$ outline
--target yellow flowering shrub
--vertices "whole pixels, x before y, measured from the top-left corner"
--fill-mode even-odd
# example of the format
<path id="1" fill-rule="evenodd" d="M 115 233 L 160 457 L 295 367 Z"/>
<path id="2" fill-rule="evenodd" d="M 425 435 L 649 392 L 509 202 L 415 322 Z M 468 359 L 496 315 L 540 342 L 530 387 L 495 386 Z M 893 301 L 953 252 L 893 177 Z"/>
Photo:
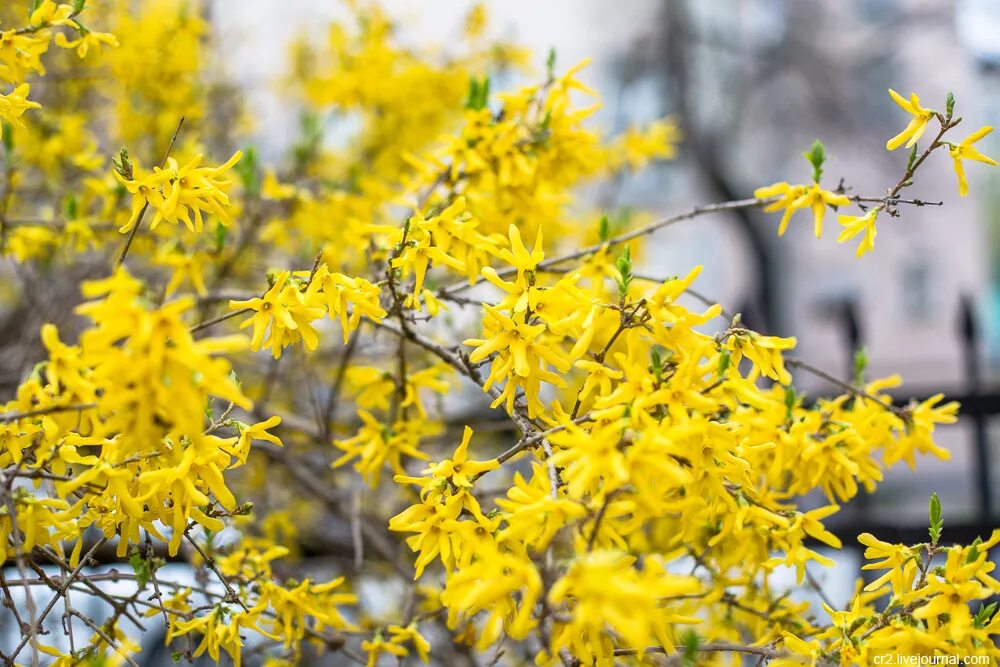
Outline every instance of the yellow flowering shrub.
<path id="1" fill-rule="evenodd" d="M 25 0 L 0 9 L 0 108 L 4 193 L 0 203 L 0 252 L 5 279 L 0 308 L 21 314 L 19 341 L 2 341 L 0 367 L 17 354 L 17 385 L 0 399 L 0 560 L 5 618 L 15 618 L 22 639 L 0 648 L 4 664 L 143 664 L 135 623 L 159 624 L 175 658 L 306 666 L 330 652 L 369 666 L 406 662 L 563 665 L 649 664 L 658 654 L 695 664 L 739 664 L 744 655 L 776 665 L 867 664 L 886 654 L 999 658 L 1000 617 L 986 600 L 1000 593 L 988 551 L 1000 542 L 1000 530 L 966 545 L 945 545 L 937 496 L 931 497 L 929 541 L 908 546 L 859 535 L 874 581 L 857 589 L 842 610 L 825 604 L 821 615 L 779 582 L 787 567 L 803 590 L 816 585 L 808 568 L 835 567 L 831 552 L 844 546 L 824 523 L 898 463 L 950 454 L 934 441 L 936 426 L 955 422 L 958 406 L 937 397 L 900 406 L 892 399 L 899 377 L 834 381 L 842 393 L 807 401 L 794 387 L 801 374 L 829 375 L 791 354 L 797 341 L 752 330 L 715 303 L 693 309 L 689 291 L 699 274 L 648 276 L 633 271 L 653 232 L 669 224 L 736 207 L 782 213 L 778 235 L 804 210 L 821 237 L 828 208 L 838 212 L 841 243 L 861 236 L 858 256 L 874 250 L 878 215 L 902 216 L 918 169 L 943 147 L 952 158 L 962 196 L 969 191 L 964 162 L 997 163 L 974 147 L 990 126 L 953 143 L 955 98 L 940 112 L 888 91 L 912 120 L 886 147 L 912 149 L 899 183 L 869 198 L 821 185 L 827 155 L 819 141 L 806 152 L 813 181 L 762 186 L 750 199 L 708 205 L 643 224 L 608 220 L 577 204 L 579 188 L 677 156 L 684 138 L 669 117 L 607 137 L 589 123 L 600 96 L 584 83 L 586 62 L 562 70 L 553 52 L 540 75 L 530 53 L 485 37 L 486 10 L 477 5 L 449 52 L 400 44 L 390 18 L 374 4 L 350 2 L 351 20 L 330 24 L 322 40 L 291 44 L 291 67 L 278 92 L 301 114 L 300 133 L 286 159 L 265 165 L 248 139 L 254 115 L 211 67 L 212 33 L 203 4 L 189 0 Z M 509 69 L 535 82 L 498 92 L 490 76 Z M 74 605 L 84 595 L 104 605 L 106 614 L 93 618 Z M 107 587 L 107 562 L 135 591 Z M 334 120 L 352 129 L 348 140 L 326 141 Z M 185 579 L 166 563 L 185 562 L 193 576 Z M 43 631 L 60 614 L 65 636 Z"/>

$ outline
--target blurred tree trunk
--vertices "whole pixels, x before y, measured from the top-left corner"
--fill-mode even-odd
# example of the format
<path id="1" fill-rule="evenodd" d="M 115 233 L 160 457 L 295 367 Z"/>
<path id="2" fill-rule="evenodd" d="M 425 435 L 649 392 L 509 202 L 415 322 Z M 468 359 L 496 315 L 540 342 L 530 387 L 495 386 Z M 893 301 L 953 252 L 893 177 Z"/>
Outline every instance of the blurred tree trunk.
<path id="1" fill-rule="evenodd" d="M 668 0 L 664 5 L 664 34 L 661 44 L 664 67 L 659 70 L 666 79 L 666 87 L 683 132 L 686 148 L 700 179 L 709 190 L 709 197 L 714 200 L 731 200 L 747 197 L 746 189 L 726 165 L 726 153 L 718 144 L 720 133 L 700 127 L 697 100 L 692 93 L 691 78 L 693 55 L 697 40 L 685 0 Z M 742 209 L 731 213 L 738 223 L 738 228 L 750 251 L 756 284 L 750 287 L 750 293 L 743 309 L 744 320 L 750 325 L 764 331 L 775 331 L 778 327 L 776 303 L 778 298 L 775 266 L 771 256 L 770 238 L 761 225 L 755 223 L 753 211 Z"/>

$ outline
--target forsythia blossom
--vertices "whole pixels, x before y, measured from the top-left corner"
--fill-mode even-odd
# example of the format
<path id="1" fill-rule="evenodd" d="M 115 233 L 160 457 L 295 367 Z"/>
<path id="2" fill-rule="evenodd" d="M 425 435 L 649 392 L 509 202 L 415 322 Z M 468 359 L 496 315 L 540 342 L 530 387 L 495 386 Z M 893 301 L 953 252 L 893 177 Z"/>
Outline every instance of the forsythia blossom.
<path id="1" fill-rule="evenodd" d="M 859 244 L 856 253 L 860 257 L 874 249 L 874 242 L 877 234 L 876 219 L 881 209 L 876 207 L 871 209 L 862 216 L 856 216 L 842 215 L 838 216 L 838 221 L 844 228 L 838 237 L 838 242 L 843 242 L 855 237 L 859 234 L 863 234 L 862 240 Z"/>
<path id="2" fill-rule="evenodd" d="M 331 319 L 340 318 L 346 343 L 349 332 L 357 328 L 363 315 L 378 321 L 387 314 L 378 303 L 378 289 L 362 278 L 350 278 L 330 271 L 322 264 L 317 271 L 303 281 L 286 271 L 277 274 L 272 285 L 262 296 L 246 300 L 230 300 L 230 308 L 252 310 L 255 314 L 241 323 L 241 328 L 253 326 L 253 336 L 250 343 L 251 350 L 271 349 L 274 358 L 280 358 L 283 348 L 301 339 L 308 349 L 314 350 L 318 346 L 319 336 L 312 322 L 329 314 Z"/>
<path id="3" fill-rule="evenodd" d="M 754 196 L 765 200 L 779 195 L 778 200 L 768 205 L 764 210 L 770 212 L 784 209 L 784 213 L 779 226 L 778 235 L 783 235 L 792 216 L 799 210 L 808 209 L 812 211 L 814 219 L 814 233 L 817 238 L 821 237 L 823 223 L 827 206 L 837 207 L 850 205 L 850 201 L 846 196 L 822 189 L 817 182 L 811 185 L 791 185 L 783 182 L 755 190 Z"/>
<path id="4" fill-rule="evenodd" d="M 2 654 L 10 664 L 142 664 L 132 626 L 158 623 L 175 658 L 283 667 L 348 658 L 365 664 L 491 662 L 606 666 L 667 661 L 735 663 L 747 652 L 773 665 L 872 664 L 883 654 L 999 659 L 994 552 L 1000 533 L 946 546 L 937 498 L 933 496 L 927 542 L 894 545 L 866 532 L 859 537 L 872 578 L 841 608 L 826 604 L 821 615 L 793 593 L 843 545 L 828 523 L 858 494 L 874 492 L 892 466 L 951 454 L 935 441 L 937 428 L 957 421 L 958 406 L 939 395 L 901 405 L 898 377 L 866 378 L 862 355 L 842 392 L 807 398 L 796 389 L 803 373 L 826 374 L 792 355 L 797 339 L 759 334 L 693 289 L 701 267 L 662 268 L 645 238 L 661 225 L 642 212 L 595 212 L 579 205 L 579 187 L 619 179 L 678 152 L 681 131 L 668 117 L 608 138 L 590 127 L 600 97 L 587 84 L 586 60 L 564 71 L 553 51 L 535 83 L 498 91 L 490 73 L 529 69 L 525 51 L 488 37 L 486 7 L 477 4 L 446 52 L 401 42 L 392 20 L 374 3 L 349 2 L 351 20 L 329 24 L 321 42 L 296 41 L 281 94 L 300 108 L 298 132 L 285 158 L 271 165 L 246 140 L 253 116 L 214 66 L 212 12 L 195 0 L 31 2 L 31 14 L 0 8 L 0 114 L 6 175 L 0 222 L 0 254 L 20 279 L 0 287 L 0 359 L 10 390 L 0 402 L 0 563 L 21 580 L 0 590 L 25 636 Z M 965 195 L 964 159 L 996 164 L 975 147 L 992 129 L 985 126 L 957 144 L 942 138 L 957 123 L 952 95 L 941 114 L 889 91 L 913 120 L 887 147 L 913 147 L 899 183 L 871 198 L 844 181 L 833 190 L 822 187 L 825 147 L 817 140 L 806 154 L 813 180 L 759 188 L 753 199 L 696 209 L 677 220 L 728 207 L 781 211 L 780 236 L 798 211 L 809 211 L 818 237 L 829 207 L 839 211 L 840 242 L 860 238 L 857 255 L 873 251 L 877 223 L 923 202 L 903 193 L 932 152 L 947 146 Z M 94 623 L 81 612 L 83 595 L 99 599 L 108 612 Z M 941 132 L 921 154 L 915 146 L 932 122 Z M 37 331 L 16 328 L 41 312 L 50 320 Z M 194 575 L 178 581 L 167 559 L 185 564 Z M 109 174 L 105 147 L 123 145 L 121 150 Z M 237 148 L 222 165 L 201 157 Z M 58 58 L 59 77 L 44 78 L 51 57 Z M 70 642 L 53 635 L 61 613 Z M 328 118 L 350 119 L 329 137 Z M 129 591 L 105 583 L 127 578 Z"/>
<path id="5" fill-rule="evenodd" d="M 8 94 L 0 94 L 0 119 L 13 124 L 21 125 L 19 119 L 27 110 L 41 108 L 40 104 L 28 100 L 27 97 L 30 88 L 29 84 L 25 83 L 18 86 Z M 0 140 L 3 136 L 3 130 L 0 128 Z"/>
<path id="6" fill-rule="evenodd" d="M 958 178 L 959 194 L 965 197 L 968 193 L 968 185 L 965 175 L 963 160 L 971 160 L 981 162 L 993 166 L 997 166 L 997 161 L 979 152 L 973 145 L 985 137 L 993 131 L 992 126 L 983 126 L 956 145 L 950 146 L 949 152 L 953 160 L 954 168 Z"/>
<path id="7" fill-rule="evenodd" d="M 237 152 L 225 163 L 217 167 L 200 167 L 202 156 L 197 156 L 181 167 L 174 158 L 168 158 L 166 168 L 155 167 L 153 173 L 141 178 L 123 175 L 119 169 L 114 170 L 114 175 L 133 197 L 131 219 L 118 231 L 126 233 L 137 223 L 142 212 L 149 205 L 156 211 L 149 228 L 154 229 L 162 220 L 175 225 L 180 220 L 191 232 L 201 232 L 204 228 L 203 212 L 214 214 L 223 225 L 231 224 L 226 208 L 230 203 L 226 192 L 231 181 L 218 178 L 238 163 L 242 156 L 242 152 Z"/>
<path id="8" fill-rule="evenodd" d="M 909 100 L 903 97 L 893 90 L 889 89 L 889 94 L 896 103 L 905 111 L 914 117 L 904 130 L 886 142 L 886 148 L 891 151 L 899 147 L 905 143 L 907 148 L 915 144 L 923 135 L 929 122 L 935 115 L 935 111 L 921 106 L 919 98 L 915 93 L 911 93 Z"/>

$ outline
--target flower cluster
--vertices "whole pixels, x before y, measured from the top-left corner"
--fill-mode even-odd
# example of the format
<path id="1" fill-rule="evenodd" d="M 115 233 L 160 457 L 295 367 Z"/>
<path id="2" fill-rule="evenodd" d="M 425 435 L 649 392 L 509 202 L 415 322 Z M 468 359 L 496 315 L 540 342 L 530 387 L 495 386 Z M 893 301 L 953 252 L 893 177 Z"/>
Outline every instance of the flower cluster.
<path id="1" fill-rule="evenodd" d="M 0 118 L 3 122 L 0 252 L 19 277 L 0 286 L 0 377 L 13 391 L 0 402 L 0 563 L 7 567 L 0 599 L 20 623 L 24 639 L 2 655 L 9 663 L 138 664 L 128 621 L 161 622 L 176 659 L 308 665 L 334 651 L 372 667 L 408 660 L 455 665 L 482 651 L 488 664 L 588 665 L 647 664 L 654 653 L 693 663 L 753 654 L 776 664 L 864 664 L 887 652 L 999 658 L 992 642 L 1000 628 L 990 597 L 1000 592 L 989 556 L 1000 536 L 944 547 L 939 507 L 932 500 L 930 541 L 907 546 L 860 536 L 876 578 L 823 618 L 793 594 L 844 545 L 832 522 L 844 504 L 876 489 L 892 466 L 951 455 L 935 441 L 938 427 L 956 422 L 958 406 L 938 396 L 903 404 L 897 376 L 840 381 L 790 354 L 798 341 L 753 330 L 694 288 L 699 266 L 644 273 L 654 230 L 722 208 L 782 211 L 779 235 L 802 210 L 819 237 L 828 209 L 840 212 L 840 242 L 860 237 L 859 256 L 874 249 L 877 222 L 924 201 L 902 197 L 931 152 L 947 147 L 965 195 L 965 162 L 995 163 L 977 149 L 989 126 L 953 144 L 954 97 L 941 113 L 889 91 L 913 120 L 887 147 L 911 149 L 901 181 L 876 198 L 822 185 L 827 153 L 819 141 L 806 154 L 813 180 L 775 183 L 743 199 L 663 218 L 583 207 L 578 188 L 676 157 L 682 136 L 669 117 L 607 137 L 589 127 L 599 96 L 586 85 L 585 62 L 561 72 L 553 52 L 537 84 L 495 91 L 507 69 L 528 70 L 524 51 L 491 39 L 483 6 L 472 8 L 462 34 L 441 51 L 402 43 L 389 16 L 372 3 L 351 3 L 351 20 L 330 25 L 323 44 L 295 43 L 281 98 L 299 106 L 299 130 L 284 159 L 268 165 L 248 141 L 250 114 L 214 62 L 211 11 L 195 0 L 34 2 L 25 24 L 0 31 Z M 796 388 L 805 372 L 821 376 L 839 391 L 807 400 Z M 75 600 L 85 595 L 106 603 L 107 617 L 90 619 Z M 45 639 L 59 613 L 70 642 Z M 195 577 L 177 581 L 166 561 L 189 566 Z M 103 584 L 114 576 L 136 584 L 128 594 Z M 44 79 L 46 59 L 58 58 L 59 78 Z M 108 24 L 117 37 L 87 28 L 90 17 Z M 223 163 L 203 163 L 203 155 L 233 155 Z"/>
<path id="2" fill-rule="evenodd" d="M 843 228 L 837 240 L 840 244 L 858 236 L 862 236 L 856 252 L 858 258 L 873 250 L 877 233 L 876 221 L 880 213 L 887 210 L 893 216 L 898 215 L 897 210 L 903 189 L 912 185 L 914 173 L 937 148 L 947 147 L 958 179 L 959 194 L 964 197 L 969 193 L 963 160 L 971 160 L 995 166 L 999 163 L 974 148 L 975 144 L 993 131 L 992 126 L 983 126 L 957 144 L 944 139 L 945 134 L 957 125 L 961 119 L 953 117 L 955 100 L 949 92 L 947 110 L 943 113 L 921 106 L 919 98 L 914 92 L 908 100 L 889 88 L 889 95 L 901 108 L 913 117 L 905 129 L 887 142 L 886 147 L 890 152 L 904 145 L 912 149 L 902 178 L 885 196 L 876 198 L 847 197 L 842 181 L 836 192 L 823 189 L 819 183 L 826 157 L 822 143 L 817 140 L 810 151 L 804 154 L 814 169 L 814 183 L 810 185 L 793 185 L 783 182 L 756 189 L 753 196 L 766 201 L 765 212 L 784 210 L 778 230 L 779 237 L 784 234 L 792 215 L 800 209 L 811 208 L 814 214 L 815 237 L 821 237 L 826 207 L 845 207 L 855 203 L 862 209 L 862 215 L 838 215 L 838 221 Z M 918 156 L 917 142 L 923 137 L 930 122 L 936 119 L 940 126 L 940 131 L 923 153 Z M 921 206 L 926 204 L 919 199 L 905 202 Z"/>
<path id="3" fill-rule="evenodd" d="M 246 460 L 243 437 L 222 438 L 204 431 L 204 406 L 213 396 L 248 410 L 251 404 L 231 378 L 231 364 L 216 355 L 242 347 L 242 340 L 221 338 L 194 341 L 181 315 L 193 305 L 187 298 L 153 310 L 143 303 L 141 284 L 123 271 L 111 278 L 83 285 L 84 294 L 92 299 L 77 310 L 93 322 L 76 346 L 62 342 L 55 327 L 47 325 L 41 335 L 50 356 L 20 388 L 18 398 L 4 407 L 9 413 L 40 414 L 3 423 L 5 448 L 0 461 L 39 470 L 48 469 L 66 478 L 55 481 L 57 503 L 37 505 L 62 511 L 41 533 L 77 541 L 70 561 L 74 566 L 83 546 L 82 532 L 93 523 L 109 538 L 120 535 L 117 552 L 125 556 L 130 544 L 141 543 L 140 530 L 167 541 L 170 553 L 175 555 L 192 522 L 214 531 L 223 528 L 213 508 L 217 504 L 223 512 L 233 511 L 238 503 L 223 479 L 223 471 Z"/>
<path id="4" fill-rule="evenodd" d="M 14 87 L 7 93 L 0 92 L 0 119 L 22 128 L 19 118 L 29 109 L 40 109 L 41 105 L 27 99 L 31 87 L 25 81 L 30 74 L 46 74 L 41 58 L 52 43 L 64 49 L 75 49 L 80 58 L 84 58 L 90 49 L 102 45 L 114 47 L 118 45 L 116 37 L 107 33 L 97 33 L 86 29 L 76 18 L 86 3 L 78 2 L 71 4 L 61 4 L 48 0 L 36 2 L 30 14 L 28 26 L 23 30 L 11 29 L 0 32 L 0 82 Z M 55 29 L 64 28 L 75 34 L 75 39 L 68 39 L 65 33 Z M 0 139 L 4 134 L 0 128 Z"/>
<path id="5" fill-rule="evenodd" d="M 206 653 L 215 661 L 219 660 L 221 651 L 225 651 L 236 665 L 240 665 L 244 643 L 243 633 L 250 630 L 291 650 L 294 656 L 301 657 L 302 646 L 308 638 L 323 637 L 326 630 L 352 630 L 355 626 L 340 613 L 338 606 L 356 603 L 356 596 L 341 590 L 345 582 L 343 576 L 320 584 L 308 580 L 279 582 L 272 563 L 287 556 L 290 550 L 267 539 L 248 537 L 218 558 L 217 566 L 220 573 L 239 586 L 238 598 L 194 611 L 187 600 L 192 590 L 185 589 L 171 600 L 173 609 L 181 613 L 172 616 L 168 629 L 168 640 L 189 635 L 200 636 L 200 641 L 192 653 L 193 658 Z M 148 615 L 157 614 L 154 608 Z"/>
<path id="6" fill-rule="evenodd" d="M 920 656 L 929 660 L 968 660 L 971 656 L 996 660 L 1000 655 L 991 636 L 1000 635 L 1000 620 L 993 613 L 997 605 L 982 602 L 1000 593 L 1000 583 L 990 574 L 996 567 L 989 557 L 989 550 L 1000 542 L 1000 530 L 996 530 L 987 540 L 977 539 L 969 545 L 942 546 L 938 544 L 941 526 L 940 505 L 934 495 L 931 502 L 932 525 L 929 542 L 915 545 L 885 543 L 867 532 L 857 538 L 865 548 L 864 557 L 870 561 L 862 569 L 885 572 L 862 588 L 861 583 L 843 612 L 823 606 L 833 621 L 828 628 L 814 631 L 807 637 L 785 632 L 781 642 L 793 654 L 774 663 L 782 665 L 818 664 L 822 660 L 831 665 L 876 664 L 894 655 Z M 932 567 L 932 560 L 941 557 L 945 562 Z M 875 602 L 880 599 L 886 600 L 880 605 Z"/>
<path id="7" fill-rule="evenodd" d="M 318 334 L 312 322 L 327 315 L 341 322 L 345 344 L 350 332 L 357 329 L 363 316 L 378 322 L 386 313 L 379 304 L 379 289 L 364 278 L 353 278 L 331 271 L 322 263 L 315 272 L 293 276 L 290 271 L 279 272 L 274 278 L 271 286 L 262 297 L 230 301 L 230 308 L 255 311 L 253 315 L 241 324 L 241 328 L 253 326 L 253 335 L 250 344 L 251 350 L 270 349 L 275 358 L 280 358 L 284 348 L 300 340 L 309 350 L 315 350 L 319 342 Z"/>
<path id="8" fill-rule="evenodd" d="M 217 167 L 200 167 L 202 156 L 198 155 L 181 167 L 174 158 L 168 158 L 165 168 L 154 167 L 153 173 L 141 177 L 133 173 L 133 165 L 129 162 L 112 173 L 132 196 L 132 213 L 129 221 L 118 230 L 123 233 L 130 231 L 139 221 L 140 217 L 149 205 L 156 211 L 149 228 L 154 229 L 163 221 L 173 225 L 183 221 L 186 228 L 193 232 L 202 232 L 204 228 L 203 211 L 215 215 L 224 226 L 231 224 L 226 209 L 230 204 L 226 191 L 232 182 L 219 177 L 233 168 L 242 157 L 242 152 L 237 152 L 225 163 Z"/>

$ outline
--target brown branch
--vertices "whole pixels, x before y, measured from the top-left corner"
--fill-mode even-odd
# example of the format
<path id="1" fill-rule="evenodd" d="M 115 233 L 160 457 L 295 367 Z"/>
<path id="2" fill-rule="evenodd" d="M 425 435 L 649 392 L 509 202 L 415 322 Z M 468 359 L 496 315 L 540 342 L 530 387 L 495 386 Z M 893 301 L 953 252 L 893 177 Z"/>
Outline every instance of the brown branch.
<path id="1" fill-rule="evenodd" d="M 668 217 L 611 238 L 606 241 L 596 244 L 542 261 L 536 266 L 535 271 L 543 271 L 559 264 L 593 254 L 603 249 L 616 246 L 636 238 L 650 234 L 662 228 L 704 215 L 717 212 L 759 207 L 772 202 L 772 198 L 751 198 L 698 206 L 676 215 Z M 439 291 L 439 296 L 446 297 L 480 283 L 478 277 L 470 283 L 465 281 L 451 285 Z M 501 277 L 511 276 L 518 271 L 514 266 L 496 272 Z"/>
<path id="2" fill-rule="evenodd" d="M 250 308 L 242 308 L 225 314 L 215 318 L 197 324 L 190 327 L 189 332 L 194 333 L 208 328 L 214 325 L 233 318 L 254 311 Z"/>
<path id="3" fill-rule="evenodd" d="M 409 328 L 404 331 L 386 321 L 374 322 L 377 326 L 398 336 L 404 336 L 419 346 L 432 353 L 455 368 L 462 374 L 468 377 L 482 387 L 483 382 L 478 371 L 463 355 L 434 342 Z M 528 417 L 515 408 L 511 417 L 521 431 L 524 436 L 530 436 L 535 434 L 537 430 Z M 494 385 L 486 392 L 495 399 L 501 395 L 502 390 Z"/>
<path id="4" fill-rule="evenodd" d="M 342 499 L 335 493 L 335 487 L 318 477 L 307 464 L 293 456 L 283 448 L 267 445 L 256 448 L 274 461 L 283 465 L 286 469 L 304 489 L 311 493 L 335 512 L 346 514 Z M 402 563 L 396 556 L 396 546 L 382 529 L 369 521 L 363 520 L 360 525 L 362 534 L 372 548 L 380 557 L 389 562 L 399 575 L 408 580 L 412 578 L 412 569 Z"/>
<path id="5" fill-rule="evenodd" d="M 547 430 L 536 433 L 528 437 L 524 437 L 513 446 L 506 450 L 495 459 L 502 464 L 514 457 L 516 454 L 537 444 L 552 434 L 564 430 L 570 424 L 561 424 Z M 592 419 L 590 412 L 574 419 L 568 423 L 575 424 L 580 424 Z"/>
<path id="6" fill-rule="evenodd" d="M 79 575 L 93 553 L 108 540 L 102 537 L 91 549 L 88 553 L 83 556 L 75 569 L 65 579 L 64 583 L 57 592 L 40 615 L 39 623 L 45 618 L 72 583 Z M 13 664 L 13 661 L 36 632 L 32 631 L 24 634 L 19 644 L 9 656 L 10 663 Z"/>
<path id="7" fill-rule="evenodd" d="M 593 526 L 587 542 L 587 553 L 592 552 L 594 548 L 601 524 L 607 511 L 609 505 L 618 490 L 618 488 L 606 494 L 601 506 L 595 516 Z"/>
<path id="8" fill-rule="evenodd" d="M 729 642 L 711 642 L 699 646 L 697 650 L 701 652 L 717 652 L 740 653 L 760 656 L 768 659 L 772 659 L 784 656 L 785 652 L 763 646 L 742 645 Z M 683 654 L 683 652 L 671 651 L 662 646 L 654 646 L 643 649 L 629 648 L 614 649 L 614 656 L 627 656 L 643 654 L 661 654 L 665 655 L 676 654 Z"/>
<path id="9" fill-rule="evenodd" d="M 905 410 L 882 400 L 861 388 L 841 380 L 830 374 L 795 357 L 785 358 L 786 364 L 794 368 L 798 368 L 837 386 L 846 391 L 861 398 L 871 401 L 902 418 L 906 416 Z"/>
<path id="10" fill-rule="evenodd" d="M 113 650 L 132 667 L 141 667 L 131 657 L 121 652 L 113 639 L 107 635 L 105 631 L 86 615 L 72 608 L 68 612 L 80 619 L 89 627 Z"/>
<path id="11" fill-rule="evenodd" d="M 0 415 L 0 423 L 14 421 L 27 418 L 52 414 L 62 412 L 80 411 L 96 407 L 96 403 L 85 403 L 83 404 L 73 404 L 62 406 L 51 406 L 20 412 L 9 413 Z"/>

